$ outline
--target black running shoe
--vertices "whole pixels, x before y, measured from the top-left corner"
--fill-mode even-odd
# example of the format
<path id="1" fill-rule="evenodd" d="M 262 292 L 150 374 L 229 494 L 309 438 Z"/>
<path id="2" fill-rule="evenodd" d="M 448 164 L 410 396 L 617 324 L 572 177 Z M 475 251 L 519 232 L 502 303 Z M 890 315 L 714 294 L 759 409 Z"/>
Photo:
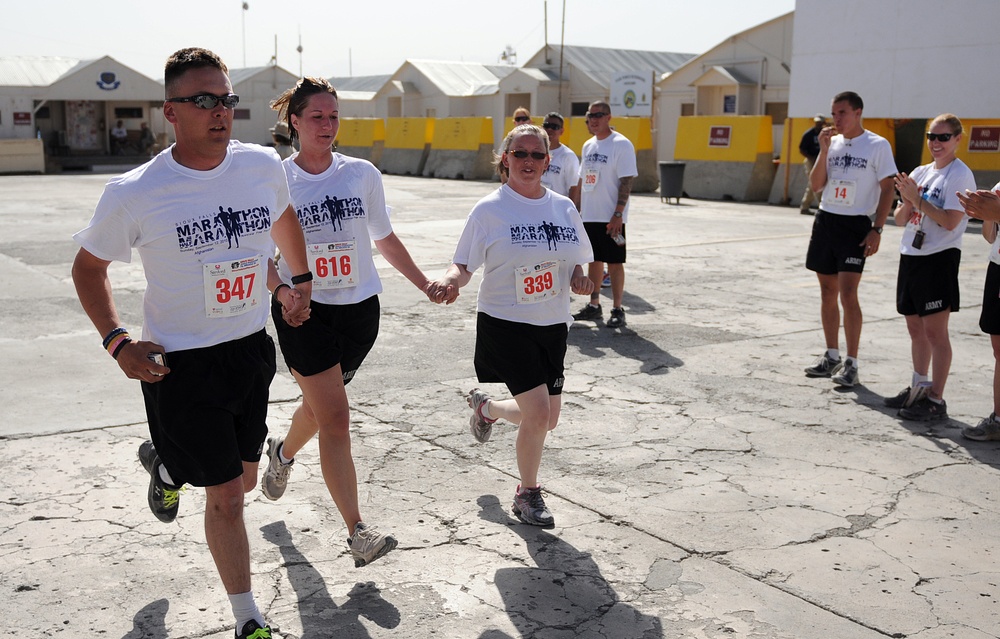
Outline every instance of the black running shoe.
<path id="1" fill-rule="evenodd" d="M 150 481 L 148 489 L 148 504 L 155 517 L 165 523 L 170 523 L 176 518 L 179 507 L 179 496 L 181 488 L 168 485 L 161 478 L 159 474 L 160 460 L 152 442 L 148 440 L 139 445 L 138 457 L 143 467 L 150 475 Z"/>

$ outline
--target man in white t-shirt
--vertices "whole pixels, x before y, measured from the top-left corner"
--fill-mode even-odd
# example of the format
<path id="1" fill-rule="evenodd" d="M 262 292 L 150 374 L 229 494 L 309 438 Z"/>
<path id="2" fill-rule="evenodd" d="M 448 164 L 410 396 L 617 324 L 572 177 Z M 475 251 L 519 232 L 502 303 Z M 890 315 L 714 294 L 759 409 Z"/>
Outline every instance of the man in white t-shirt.
<path id="1" fill-rule="evenodd" d="M 560 142 L 561 136 L 564 130 L 564 119 L 562 115 L 556 112 L 551 112 L 546 115 L 542 126 L 545 130 L 548 136 L 550 144 L 550 164 L 543 174 L 541 182 L 543 186 L 559 194 L 570 198 L 579 210 L 580 205 L 579 192 L 579 160 L 574 152 L 568 147 Z"/>
<path id="2" fill-rule="evenodd" d="M 587 125 L 593 137 L 584 144 L 578 185 L 580 189 L 580 209 L 596 260 L 588 265 L 588 277 L 594 282 L 595 288 L 589 303 L 573 316 L 575 320 L 601 320 L 603 316 L 600 304 L 600 294 L 605 262 L 610 277 L 613 305 L 607 327 L 622 328 L 626 323 L 622 302 L 625 278 L 626 242 L 625 226 L 628 218 L 629 199 L 634 178 L 638 175 L 635 149 L 629 140 L 611 128 L 611 107 L 606 101 L 594 101 L 589 107 L 586 115 Z"/>
<path id="3" fill-rule="evenodd" d="M 151 438 L 139 447 L 139 460 L 150 476 L 147 501 L 156 518 L 167 523 L 176 518 L 180 488 L 186 483 L 206 488 L 205 527 L 207 542 L 233 609 L 237 639 L 272 637 L 252 595 L 248 537 L 243 519 L 244 494 L 257 484 L 257 468 L 266 434 L 268 388 L 276 369 L 274 343 L 264 330 L 269 311 L 268 288 L 280 300 L 291 322 L 300 324 L 308 317 L 311 283 L 302 230 L 292 206 L 281 161 L 272 149 L 230 141 L 234 108 L 238 102 L 223 61 L 206 49 L 190 48 L 175 52 L 166 62 L 164 116 L 174 126 L 177 143 L 142 166 L 109 181 L 89 225 L 73 237 L 81 246 L 73 266 L 73 277 L 82 306 L 104 339 L 104 346 L 128 378 L 141 380 Z M 134 248 L 139 254 L 146 280 L 143 338 L 133 340 L 119 320 L 107 271 L 112 261 L 130 262 Z M 282 284 L 272 260 L 276 243 L 293 273 L 294 288 Z"/>
<path id="4" fill-rule="evenodd" d="M 111 146 L 112 153 L 116 155 L 124 154 L 125 148 L 127 144 L 127 130 L 124 125 L 122 120 L 117 120 L 116 125 L 111 128 L 110 132 Z"/>
<path id="5" fill-rule="evenodd" d="M 832 103 L 833 127 L 825 127 L 819 134 L 820 152 L 810 176 L 810 183 L 814 192 L 822 192 L 820 207 L 814 222 L 806 259 L 806 268 L 817 273 L 821 294 L 821 320 L 827 349 L 814 366 L 804 369 L 808 377 L 831 377 L 836 385 L 850 387 L 858 383 L 858 353 L 862 324 L 862 314 L 858 298 L 858 289 L 866 258 L 878 252 L 882 230 L 894 200 L 893 185 L 896 167 L 888 140 L 862 128 L 863 100 L 855 92 L 844 92 L 835 96 Z M 847 350 L 846 362 L 842 362 L 839 352 L 839 337 L 841 306 Z"/>

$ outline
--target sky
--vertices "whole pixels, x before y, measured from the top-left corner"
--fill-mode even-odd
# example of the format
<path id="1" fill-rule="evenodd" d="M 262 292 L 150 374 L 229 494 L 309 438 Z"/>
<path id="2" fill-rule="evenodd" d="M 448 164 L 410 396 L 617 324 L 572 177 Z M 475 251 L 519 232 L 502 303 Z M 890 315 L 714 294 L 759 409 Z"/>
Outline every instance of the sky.
<path id="1" fill-rule="evenodd" d="M 546 4 L 549 45 L 560 44 L 563 9 L 565 5 L 565 44 L 700 54 L 736 33 L 794 10 L 795 0 L 539 0 L 518 0 L 507 4 L 477 0 L 367 0 L 348 3 L 325 0 L 174 0 L 168 2 L 81 0 L 0 0 L 0 56 L 57 56 L 92 60 L 107 55 L 154 79 L 162 78 L 163 61 L 175 50 L 192 45 L 208 48 L 220 55 L 230 68 L 265 66 L 276 56 L 279 65 L 292 73 L 328 77 L 393 74 L 407 59 L 430 59 L 497 64 L 508 46 L 516 52 L 517 65 L 524 63 L 546 43 Z"/>

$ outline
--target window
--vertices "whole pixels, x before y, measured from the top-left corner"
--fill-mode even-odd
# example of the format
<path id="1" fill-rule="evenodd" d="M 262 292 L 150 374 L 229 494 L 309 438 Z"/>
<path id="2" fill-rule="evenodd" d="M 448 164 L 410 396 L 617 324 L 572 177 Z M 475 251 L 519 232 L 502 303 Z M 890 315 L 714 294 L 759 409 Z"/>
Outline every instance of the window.
<path id="1" fill-rule="evenodd" d="M 680 116 L 693 116 L 695 112 L 695 107 L 694 103 L 681 103 L 681 109 Z"/>
<path id="2" fill-rule="evenodd" d="M 764 114 L 771 116 L 773 125 L 780 125 L 784 123 L 788 116 L 788 102 L 770 102 L 765 104 Z"/>
<path id="3" fill-rule="evenodd" d="M 250 120 L 250 108 L 234 108 L 233 120 Z"/>
<path id="4" fill-rule="evenodd" d="M 35 112 L 35 119 L 50 119 L 50 111 L 49 106 L 44 106 L 40 108 Z"/>
<path id="5" fill-rule="evenodd" d="M 586 115 L 589 106 L 589 103 L 585 102 L 573 102 L 571 105 L 571 116 L 576 117 L 581 117 Z"/>
<path id="6" fill-rule="evenodd" d="M 117 119 L 143 119 L 143 111 L 142 107 L 115 107 L 114 112 L 114 117 Z"/>

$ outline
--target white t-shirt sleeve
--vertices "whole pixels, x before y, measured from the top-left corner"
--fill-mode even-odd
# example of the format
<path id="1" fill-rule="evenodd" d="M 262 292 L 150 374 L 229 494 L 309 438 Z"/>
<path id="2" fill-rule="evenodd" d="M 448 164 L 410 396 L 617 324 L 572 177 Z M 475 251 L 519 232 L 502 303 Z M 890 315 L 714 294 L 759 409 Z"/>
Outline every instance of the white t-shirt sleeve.
<path id="1" fill-rule="evenodd" d="M 138 240 L 138 227 L 118 198 L 112 188 L 106 188 L 96 207 L 94 215 L 87 227 L 78 232 L 73 236 L 80 246 L 100 259 L 110 261 L 131 262 L 132 248 Z"/>

